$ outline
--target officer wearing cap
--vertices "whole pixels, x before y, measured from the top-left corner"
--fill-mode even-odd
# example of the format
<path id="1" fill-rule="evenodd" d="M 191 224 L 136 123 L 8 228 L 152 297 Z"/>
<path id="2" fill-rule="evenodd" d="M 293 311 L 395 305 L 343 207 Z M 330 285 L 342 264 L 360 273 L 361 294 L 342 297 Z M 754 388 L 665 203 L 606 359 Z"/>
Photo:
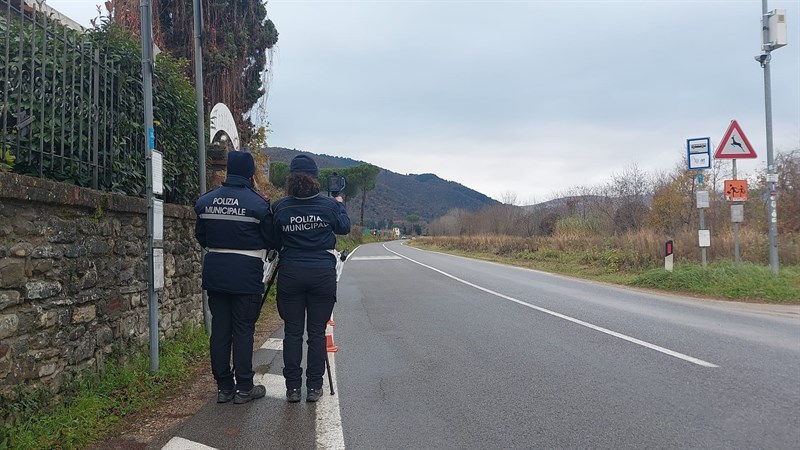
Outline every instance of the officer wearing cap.
<path id="1" fill-rule="evenodd" d="M 252 354 L 255 325 L 262 307 L 263 273 L 267 249 L 271 248 L 272 230 L 269 201 L 253 190 L 254 160 L 250 152 L 230 151 L 227 160 L 227 176 L 221 186 L 201 196 L 194 207 L 197 217 L 195 232 L 196 240 L 208 251 L 203 262 L 202 287 L 208 291 L 208 301 L 212 316 L 212 328 L 210 342 L 211 369 L 218 388 L 217 403 L 225 403 L 231 400 L 238 404 L 265 396 L 265 386 L 253 384 Z M 233 371 L 229 364 L 233 353 Z"/>
<path id="2" fill-rule="evenodd" d="M 285 324 L 283 347 L 284 368 L 283 372 L 287 390 L 287 402 L 299 402 L 301 397 L 302 377 L 302 341 L 305 327 L 308 337 L 306 381 L 307 392 L 306 401 L 315 402 L 321 397 L 326 354 L 325 329 L 336 301 L 336 258 L 333 253 L 336 242 L 335 234 L 344 235 L 350 232 L 351 225 L 341 195 L 333 198 L 320 195 L 317 164 L 310 157 L 300 154 L 290 162 L 290 172 L 286 182 L 288 196 L 275 202 L 272 207 L 274 226 L 275 243 L 280 249 L 280 268 L 278 273 L 277 296 L 278 311 Z"/>

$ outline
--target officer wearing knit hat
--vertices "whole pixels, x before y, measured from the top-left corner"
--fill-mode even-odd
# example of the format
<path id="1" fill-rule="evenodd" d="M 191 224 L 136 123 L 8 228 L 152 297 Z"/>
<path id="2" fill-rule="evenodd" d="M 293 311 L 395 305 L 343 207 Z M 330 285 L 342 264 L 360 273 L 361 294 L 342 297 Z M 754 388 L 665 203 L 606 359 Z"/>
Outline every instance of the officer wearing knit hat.
<path id="1" fill-rule="evenodd" d="M 287 402 L 300 402 L 303 370 L 301 366 L 304 330 L 308 335 L 308 345 L 306 379 L 306 402 L 315 402 L 321 398 L 326 354 L 325 329 L 336 301 L 336 258 L 332 252 L 335 248 L 336 236 L 350 233 L 351 224 L 341 196 L 332 198 L 320 195 L 317 164 L 309 156 L 301 154 L 292 159 L 286 183 L 288 196 L 276 201 L 272 206 L 275 242 L 280 248 L 280 268 L 278 274 L 277 304 L 279 313 L 284 322 L 283 358 L 284 362 L 283 373 L 287 390 Z"/>
<path id="2" fill-rule="evenodd" d="M 217 403 L 245 403 L 265 396 L 265 386 L 253 384 L 252 351 L 255 325 L 260 313 L 264 263 L 267 250 L 273 248 L 272 223 L 269 201 L 253 190 L 254 160 L 250 152 L 230 151 L 227 158 L 227 176 L 221 186 L 201 196 L 194 207 L 197 215 L 195 235 L 200 245 L 208 251 L 203 260 L 202 287 L 208 291 L 208 301 L 212 316 L 212 327 L 210 341 L 211 367 L 218 388 Z M 233 370 L 229 364 L 233 353 Z"/>
<path id="3" fill-rule="evenodd" d="M 299 173 L 297 172 L 307 173 L 315 177 L 318 177 L 318 168 L 314 160 L 308 156 L 301 154 L 292 159 L 290 166 L 290 173 Z"/>
<path id="4" fill-rule="evenodd" d="M 242 177 L 249 179 L 253 177 L 255 173 L 255 163 L 251 153 L 236 151 L 228 152 L 227 163 L 227 175 L 229 176 L 233 175 Z"/>

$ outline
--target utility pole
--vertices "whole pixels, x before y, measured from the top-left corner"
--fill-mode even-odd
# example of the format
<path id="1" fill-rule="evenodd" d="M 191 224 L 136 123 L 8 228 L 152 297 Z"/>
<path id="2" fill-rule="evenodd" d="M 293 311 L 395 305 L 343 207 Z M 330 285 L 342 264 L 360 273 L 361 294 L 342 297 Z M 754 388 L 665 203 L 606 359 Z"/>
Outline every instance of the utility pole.
<path id="1" fill-rule="evenodd" d="M 761 65 L 764 71 L 765 108 L 766 128 L 767 162 L 767 187 L 769 192 L 768 209 L 768 225 L 769 259 L 772 272 L 777 275 L 779 271 L 777 232 L 776 189 L 777 175 L 775 171 L 773 152 L 773 140 L 772 117 L 770 60 L 772 51 L 785 45 L 787 36 L 785 14 L 785 10 L 776 10 L 768 12 L 767 0 L 762 0 L 762 54 L 755 58 Z"/>
<path id="2" fill-rule="evenodd" d="M 193 0 L 194 40 L 194 59 L 197 120 L 198 158 L 199 194 L 201 197 L 206 191 L 206 159 L 205 136 L 204 113 L 204 96 L 203 75 L 202 52 L 202 5 L 200 0 Z M 202 303 L 204 324 L 207 333 L 211 334 L 211 317 L 209 309 L 207 291 L 202 290 Z M 201 249 L 201 268 L 206 254 L 205 249 Z"/>
<path id="3" fill-rule="evenodd" d="M 148 263 L 149 334 L 150 344 L 150 369 L 152 373 L 158 370 L 159 364 L 158 296 L 155 291 L 154 248 L 154 207 L 152 155 L 155 145 L 155 138 L 153 124 L 153 99 L 152 95 L 153 57 L 152 19 L 151 0 L 140 0 L 140 19 L 142 46 L 142 59 L 145 145 L 146 167 L 146 180 Z"/>

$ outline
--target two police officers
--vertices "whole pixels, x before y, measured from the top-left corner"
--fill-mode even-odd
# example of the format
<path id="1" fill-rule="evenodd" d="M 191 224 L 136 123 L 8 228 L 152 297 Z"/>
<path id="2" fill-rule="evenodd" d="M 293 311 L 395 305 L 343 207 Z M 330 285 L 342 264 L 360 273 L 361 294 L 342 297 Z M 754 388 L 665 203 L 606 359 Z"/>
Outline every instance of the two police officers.
<path id="1" fill-rule="evenodd" d="M 230 151 L 227 160 L 227 177 L 221 186 L 201 196 L 194 207 L 197 217 L 195 232 L 196 239 L 207 252 L 203 263 L 202 286 L 208 293 L 208 301 L 212 316 L 212 328 L 210 340 L 211 368 L 218 388 L 217 403 L 231 402 L 239 404 L 263 397 L 266 392 L 264 385 L 254 385 L 252 363 L 254 330 L 262 305 L 264 261 L 273 236 L 269 201 L 253 190 L 254 160 L 250 153 Z M 233 352 L 233 371 L 229 364 Z"/>
<path id="2" fill-rule="evenodd" d="M 300 154 L 290 162 L 290 172 L 286 182 L 288 196 L 275 202 L 272 207 L 274 227 L 274 244 L 280 251 L 277 291 L 277 305 L 280 316 L 284 321 L 283 357 L 284 361 L 283 373 L 287 390 L 287 402 L 299 402 L 301 398 L 302 376 L 302 340 L 305 328 L 308 335 L 307 367 L 306 374 L 306 402 L 315 402 L 321 397 L 326 355 L 325 329 L 336 301 L 336 257 L 333 253 L 336 242 L 335 234 L 344 235 L 350 232 L 351 225 L 341 196 L 329 197 L 320 194 L 317 165 L 309 156 Z"/>

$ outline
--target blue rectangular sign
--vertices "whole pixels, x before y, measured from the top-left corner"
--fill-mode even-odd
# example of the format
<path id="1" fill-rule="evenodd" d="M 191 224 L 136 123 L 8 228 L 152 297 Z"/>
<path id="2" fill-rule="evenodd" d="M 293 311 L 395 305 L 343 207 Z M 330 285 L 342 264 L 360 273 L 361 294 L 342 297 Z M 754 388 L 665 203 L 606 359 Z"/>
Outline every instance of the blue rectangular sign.
<path id="1" fill-rule="evenodd" d="M 710 141 L 710 137 L 705 137 L 701 138 L 695 138 L 687 139 L 687 152 L 688 168 L 691 170 L 699 170 L 711 168 Z"/>

